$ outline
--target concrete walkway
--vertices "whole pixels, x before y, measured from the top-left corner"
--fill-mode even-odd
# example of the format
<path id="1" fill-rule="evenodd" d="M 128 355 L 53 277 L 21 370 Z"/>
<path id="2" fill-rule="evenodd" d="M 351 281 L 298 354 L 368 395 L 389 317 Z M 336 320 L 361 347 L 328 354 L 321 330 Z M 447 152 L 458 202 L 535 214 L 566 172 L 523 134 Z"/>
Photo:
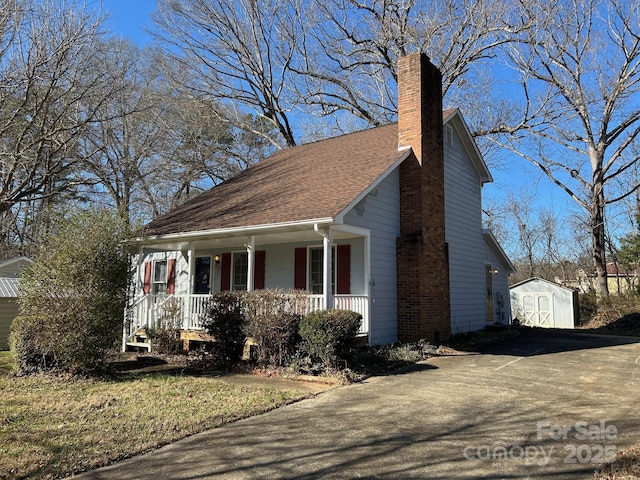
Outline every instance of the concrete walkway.
<path id="1" fill-rule="evenodd" d="M 534 333 L 505 341 L 467 355 L 435 358 L 399 374 L 372 378 L 362 383 L 334 389 L 304 401 L 192 437 L 148 454 L 79 476 L 88 479 L 310 479 L 314 478 L 455 479 L 586 479 L 611 454 L 640 440 L 640 339 L 554 332 Z"/>

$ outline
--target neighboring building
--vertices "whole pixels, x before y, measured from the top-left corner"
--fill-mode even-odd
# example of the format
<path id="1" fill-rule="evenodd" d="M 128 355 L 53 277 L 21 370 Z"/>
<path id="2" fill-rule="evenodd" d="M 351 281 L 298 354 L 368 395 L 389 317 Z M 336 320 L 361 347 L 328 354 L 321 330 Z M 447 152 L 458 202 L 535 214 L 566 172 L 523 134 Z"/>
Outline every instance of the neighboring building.
<path id="1" fill-rule="evenodd" d="M 640 287 L 637 267 L 625 268 L 613 262 L 606 262 L 607 281 L 608 289 L 610 294 L 622 294 L 629 291 L 636 290 Z M 596 277 L 594 272 L 588 273 L 581 269 L 568 279 L 555 278 L 556 282 L 568 287 L 572 287 L 577 289 L 582 293 L 587 293 L 595 290 Z"/>
<path id="2" fill-rule="evenodd" d="M 606 266 L 608 289 L 611 294 L 621 294 L 631 290 L 637 290 L 639 285 L 638 280 L 638 273 L 636 268 L 631 268 L 627 269 L 613 262 L 607 262 Z"/>
<path id="3" fill-rule="evenodd" d="M 17 257 L 0 262 L 0 350 L 5 350 L 9 348 L 8 339 L 10 332 L 10 327 L 13 320 L 18 314 L 18 307 L 17 300 L 19 283 L 19 279 L 22 274 L 23 270 L 33 263 L 28 257 Z"/>
<path id="4" fill-rule="evenodd" d="M 511 286 L 510 292 L 511 308 L 514 320 L 518 320 L 523 325 L 547 328 L 556 328 L 573 329 L 579 320 L 578 291 L 544 279 L 534 277 Z"/>
<path id="5" fill-rule="evenodd" d="M 142 252 L 137 258 L 135 297 L 125 338 L 129 340 L 140 327 L 152 326 L 169 300 L 173 308 L 178 303 L 184 330 L 198 330 L 203 305 L 211 292 L 235 289 L 300 289 L 309 291 L 308 310 L 331 307 L 354 310 L 364 315 L 361 330 L 371 344 L 424 339 L 437 342 L 454 333 L 480 329 L 488 324 L 509 322 L 508 274 L 515 270 L 493 236 L 482 228 L 481 188 L 493 179 L 458 109 L 442 111 L 441 76 L 425 55 L 416 54 L 400 59 L 398 67 L 398 123 L 282 150 L 147 224 Z"/>

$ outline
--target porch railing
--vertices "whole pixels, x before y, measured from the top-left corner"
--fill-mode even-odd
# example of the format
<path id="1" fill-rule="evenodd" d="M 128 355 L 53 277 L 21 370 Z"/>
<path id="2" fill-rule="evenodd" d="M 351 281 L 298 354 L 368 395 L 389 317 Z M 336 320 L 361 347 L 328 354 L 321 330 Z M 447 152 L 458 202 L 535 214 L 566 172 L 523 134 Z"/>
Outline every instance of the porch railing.
<path id="1" fill-rule="evenodd" d="M 365 295 L 333 295 L 333 308 L 337 309 L 354 311 L 362 315 L 362 320 L 359 334 L 365 334 L 369 332 L 369 306 L 368 297 Z M 307 298 L 307 312 L 322 310 L 324 307 L 322 295 L 309 295 Z"/>
<path id="2" fill-rule="evenodd" d="M 141 329 L 155 329 L 163 325 L 171 325 L 184 330 L 197 330 L 202 329 L 202 321 L 210 296 L 205 294 L 179 295 L 152 295 L 148 294 L 137 299 L 130 308 L 127 316 L 124 335 L 128 338 Z"/>
<path id="3" fill-rule="evenodd" d="M 129 308 L 126 318 L 123 339 L 124 343 L 140 329 L 154 329 L 164 325 L 171 325 L 184 330 L 202 330 L 202 322 L 210 298 L 209 294 L 173 295 L 152 295 L 148 294 L 137 299 Z M 334 303 L 334 308 L 350 310 L 360 313 L 363 317 L 359 334 L 365 334 L 369 332 L 369 304 L 367 295 L 335 295 L 333 299 Z M 316 311 L 324 308 L 322 295 L 307 295 L 306 312 Z"/>

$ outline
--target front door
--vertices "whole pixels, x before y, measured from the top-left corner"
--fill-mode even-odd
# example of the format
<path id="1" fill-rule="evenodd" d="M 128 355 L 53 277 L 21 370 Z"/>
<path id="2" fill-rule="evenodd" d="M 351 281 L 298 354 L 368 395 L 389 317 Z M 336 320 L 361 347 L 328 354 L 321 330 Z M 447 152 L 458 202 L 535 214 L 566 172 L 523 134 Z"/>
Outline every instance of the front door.
<path id="1" fill-rule="evenodd" d="M 195 262 L 195 279 L 193 291 L 194 294 L 209 294 L 211 289 L 211 256 L 205 256 L 203 257 L 196 257 Z"/>

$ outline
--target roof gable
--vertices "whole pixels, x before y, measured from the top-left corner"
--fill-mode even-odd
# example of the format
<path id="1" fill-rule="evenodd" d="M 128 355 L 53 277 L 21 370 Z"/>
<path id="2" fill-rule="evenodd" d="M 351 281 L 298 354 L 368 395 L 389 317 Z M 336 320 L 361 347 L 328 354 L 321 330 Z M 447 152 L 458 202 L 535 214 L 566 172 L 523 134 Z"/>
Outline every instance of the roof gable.
<path id="1" fill-rule="evenodd" d="M 514 266 L 506 254 L 493 234 L 489 229 L 483 229 L 482 234 L 487 244 L 498 258 L 499 258 L 509 274 L 512 274 L 516 272 L 516 270 Z"/>
<path id="2" fill-rule="evenodd" d="M 516 289 L 521 286 L 530 284 L 531 283 L 541 284 L 545 285 L 549 287 L 556 288 L 572 292 L 576 291 L 576 289 L 562 285 L 558 283 L 551 281 L 538 277 L 532 277 L 514 284 L 510 286 L 510 289 Z"/>
<path id="3" fill-rule="evenodd" d="M 445 125 L 450 125 L 455 128 L 470 159 L 479 176 L 482 183 L 492 182 L 493 178 L 482 156 L 463 116 L 460 110 L 456 109 L 447 110 L 443 112 L 443 120 Z"/>
<path id="4" fill-rule="evenodd" d="M 387 125 L 281 150 L 253 165 L 234 177 L 214 187 L 150 222 L 145 229 L 145 235 L 152 236 L 176 235 L 184 233 L 271 226 L 308 222 L 325 223 L 338 220 L 408 156 L 412 149 L 398 149 L 398 124 Z M 490 175 L 458 109 L 443 111 L 443 122 L 457 126 L 467 150 L 473 146 L 469 155 L 483 182 L 490 180 Z"/>
<path id="5" fill-rule="evenodd" d="M 24 256 L 14 257 L 1 262 L 0 263 L 0 277 L 20 277 L 24 269 L 33 264 L 33 260 L 29 258 Z"/>

